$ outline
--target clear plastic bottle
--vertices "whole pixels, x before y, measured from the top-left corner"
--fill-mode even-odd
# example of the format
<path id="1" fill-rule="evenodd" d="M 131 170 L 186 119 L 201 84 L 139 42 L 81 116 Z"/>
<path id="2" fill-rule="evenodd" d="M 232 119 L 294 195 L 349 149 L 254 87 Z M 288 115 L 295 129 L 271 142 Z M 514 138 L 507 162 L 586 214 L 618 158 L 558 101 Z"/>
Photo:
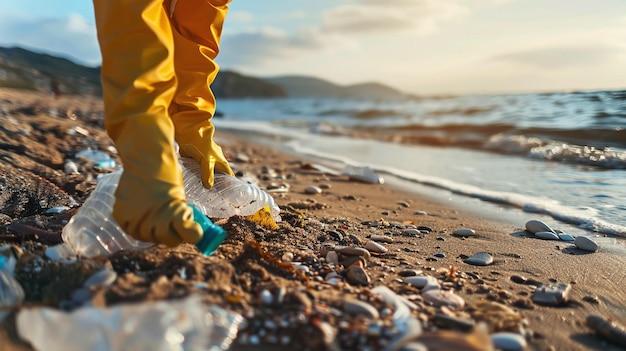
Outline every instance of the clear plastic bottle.
<path id="1" fill-rule="evenodd" d="M 181 158 L 180 163 L 183 170 L 183 175 L 185 191 L 187 197 L 187 201 L 199 208 L 204 214 L 211 218 L 227 218 L 238 215 L 243 216 L 253 215 L 266 206 L 269 207 L 272 217 L 276 223 L 280 221 L 280 209 L 271 196 L 255 185 L 246 182 L 236 177 L 219 172 L 215 172 L 214 184 L 211 189 L 207 189 L 202 185 L 200 166 L 196 161 L 190 158 Z"/>
<path id="2" fill-rule="evenodd" d="M 79 255 L 85 257 L 94 257 L 100 255 L 109 255 L 122 249 L 147 248 L 154 244 L 136 240 L 126 234 L 112 216 L 112 210 L 115 199 L 114 194 L 123 170 L 119 170 L 112 173 L 100 176 L 95 189 L 77 212 L 64 227 L 62 233 L 62 239 Z"/>
<path id="3" fill-rule="evenodd" d="M 200 224 L 204 232 L 203 239 L 196 245 L 206 256 L 211 255 L 227 235 L 222 228 L 212 223 L 209 218 L 227 218 L 237 215 L 251 215 L 268 205 L 274 220 L 280 222 L 279 209 L 272 197 L 254 185 L 245 182 L 235 177 L 221 173 L 216 174 L 214 188 L 205 189 L 200 178 L 200 168 L 194 159 L 182 158 L 181 163 L 187 199 L 194 209 L 194 220 Z M 115 199 L 114 194 L 123 169 L 100 176 L 96 188 L 77 212 L 64 227 L 62 233 L 63 241 L 67 244 L 80 256 L 89 258 L 101 255 L 109 255 L 119 250 L 147 248 L 155 244 L 136 240 L 126 234 L 112 216 L 112 211 Z"/>
<path id="4" fill-rule="evenodd" d="M 152 351 L 156 350 L 209 351 L 228 350 L 236 337 L 238 328 L 243 320 L 242 316 L 213 305 L 204 304 L 200 295 L 192 295 L 181 300 L 173 300 L 138 303 L 124 303 L 109 307 L 84 307 L 68 313 L 47 307 L 22 308 L 18 313 L 15 322 L 18 335 L 38 350 L 56 351 L 117 350 Z"/>

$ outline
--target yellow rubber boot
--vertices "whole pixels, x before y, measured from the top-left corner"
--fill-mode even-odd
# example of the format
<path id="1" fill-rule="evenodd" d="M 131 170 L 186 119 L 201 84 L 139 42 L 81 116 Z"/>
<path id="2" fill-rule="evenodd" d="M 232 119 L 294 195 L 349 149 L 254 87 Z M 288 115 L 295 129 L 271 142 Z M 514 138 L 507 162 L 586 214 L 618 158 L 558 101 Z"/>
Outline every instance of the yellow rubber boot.
<path id="1" fill-rule="evenodd" d="M 161 0 L 94 0 L 94 5 L 99 44 L 102 52 L 102 78 L 105 112 L 105 126 L 109 135 L 115 143 L 124 166 L 124 171 L 115 194 L 116 200 L 113 210 L 113 216 L 127 233 L 137 239 L 174 246 L 182 242 L 198 243 L 202 236 L 202 229 L 193 219 L 193 212 L 186 202 L 181 171 L 174 147 L 174 127 L 168 115 L 168 109 L 176 88 L 173 65 L 173 40 L 168 17 Z"/>
<path id="2" fill-rule="evenodd" d="M 181 156 L 193 157 L 201 166 L 203 185 L 208 188 L 212 187 L 215 170 L 234 175 L 219 145 L 213 141 L 214 129 L 211 120 L 215 112 L 216 102 L 210 87 L 218 72 L 218 65 L 214 62 L 219 50 L 219 41 L 230 0 L 205 0 L 201 1 L 181 0 L 166 0 L 164 7 L 169 10 L 174 40 L 174 68 L 178 83 L 177 89 L 169 110 L 171 118 L 175 126 L 175 137 L 180 147 Z"/>

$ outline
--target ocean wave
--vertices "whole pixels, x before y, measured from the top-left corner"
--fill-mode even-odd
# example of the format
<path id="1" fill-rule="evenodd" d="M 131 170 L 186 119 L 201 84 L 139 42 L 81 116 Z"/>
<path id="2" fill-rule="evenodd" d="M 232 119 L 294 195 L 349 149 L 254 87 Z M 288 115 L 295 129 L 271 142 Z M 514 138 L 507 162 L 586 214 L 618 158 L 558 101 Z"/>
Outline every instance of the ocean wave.
<path id="1" fill-rule="evenodd" d="M 547 142 L 537 137 L 529 137 L 521 135 L 508 135 L 498 134 L 493 136 L 484 144 L 484 148 L 488 150 L 501 152 L 509 154 L 524 154 L 530 157 L 550 161 L 554 161 L 591 166 L 608 169 L 626 169 L 626 151 L 622 151 L 610 148 L 598 148 L 591 146 L 583 146 L 551 141 Z"/>

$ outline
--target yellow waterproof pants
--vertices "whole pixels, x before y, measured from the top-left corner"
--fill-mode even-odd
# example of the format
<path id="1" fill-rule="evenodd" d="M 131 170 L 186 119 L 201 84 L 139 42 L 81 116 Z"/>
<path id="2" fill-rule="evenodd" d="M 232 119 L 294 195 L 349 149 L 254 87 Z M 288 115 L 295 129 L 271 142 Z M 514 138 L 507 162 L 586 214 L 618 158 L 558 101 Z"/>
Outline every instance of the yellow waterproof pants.
<path id="1" fill-rule="evenodd" d="M 192 211 L 186 202 L 181 171 L 174 148 L 174 140 L 178 141 L 183 155 L 195 158 L 201 164 L 203 183 L 208 187 L 212 186 L 214 169 L 233 174 L 220 148 L 213 140 L 213 127 L 210 121 L 215 110 L 215 99 L 209 87 L 219 69 L 213 60 L 217 54 L 222 25 L 227 11 L 228 0 L 94 0 L 94 5 L 99 44 L 102 52 L 102 78 L 105 112 L 105 126 L 109 135 L 116 145 L 125 170 L 117 187 L 113 216 L 126 232 L 137 239 L 174 246 L 182 242 L 197 243 L 202 236 L 201 228 L 193 219 Z"/>

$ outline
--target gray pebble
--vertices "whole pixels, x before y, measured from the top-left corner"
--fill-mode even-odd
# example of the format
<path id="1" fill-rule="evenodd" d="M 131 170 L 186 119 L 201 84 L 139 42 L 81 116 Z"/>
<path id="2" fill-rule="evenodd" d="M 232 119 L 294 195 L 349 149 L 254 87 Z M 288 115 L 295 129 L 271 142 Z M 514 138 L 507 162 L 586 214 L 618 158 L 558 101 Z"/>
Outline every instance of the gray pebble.
<path id="1" fill-rule="evenodd" d="M 420 211 L 416 211 L 415 210 L 414 215 L 427 215 L 427 212 L 426 211 L 418 210 Z"/>
<path id="2" fill-rule="evenodd" d="M 373 235 L 369 238 L 372 240 L 377 242 L 390 243 L 394 242 L 394 239 L 391 237 L 383 235 Z"/>
<path id="3" fill-rule="evenodd" d="M 409 203 L 405 201 L 399 200 L 400 201 L 396 201 L 396 205 L 397 204 L 401 206 L 406 208 L 410 207 Z"/>
<path id="4" fill-rule="evenodd" d="M 408 277 L 417 276 L 417 275 L 422 273 L 422 271 L 421 270 L 407 269 L 399 272 L 398 273 L 399 276 L 404 277 Z"/>
<path id="5" fill-rule="evenodd" d="M 558 233 L 558 236 L 560 240 L 566 241 L 570 242 L 575 240 L 574 236 L 570 235 L 571 234 L 562 233 Z"/>
<path id="6" fill-rule="evenodd" d="M 310 185 L 306 187 L 305 186 L 304 192 L 307 194 L 320 194 L 322 193 L 322 189 L 316 186 Z"/>
<path id="7" fill-rule="evenodd" d="M 514 333 L 506 332 L 499 332 L 491 335 L 491 339 L 496 349 L 504 351 L 522 351 L 527 347 L 527 343 L 525 339 L 522 335 Z"/>
<path id="8" fill-rule="evenodd" d="M 367 318 L 374 319 L 379 319 L 379 313 L 377 309 L 371 305 L 363 301 L 350 299 L 344 302 L 343 309 L 344 312 L 350 315 L 358 315 L 363 316 Z"/>
<path id="9" fill-rule="evenodd" d="M 590 238 L 589 237 L 581 236 L 577 236 L 574 240 L 574 245 L 575 243 L 576 247 L 582 250 L 593 252 L 596 252 L 599 248 L 598 244 Z"/>
<path id="10" fill-rule="evenodd" d="M 453 233 L 454 236 L 464 237 L 475 236 L 476 234 L 475 230 L 474 230 L 470 228 L 458 228 L 460 229 L 456 229 Z"/>
<path id="11" fill-rule="evenodd" d="M 461 308 L 465 306 L 465 301 L 461 297 L 457 295 L 451 290 L 430 289 L 422 293 L 422 296 L 425 302 L 429 303 L 437 307 L 446 306 L 452 308 Z"/>
<path id="12" fill-rule="evenodd" d="M 365 246 L 365 250 L 366 249 L 371 252 L 384 253 L 385 253 L 389 250 L 386 247 L 379 243 L 375 241 L 368 241 Z"/>
<path id="13" fill-rule="evenodd" d="M 104 286 L 109 286 L 115 281 L 117 277 L 117 273 L 110 269 L 106 268 L 99 271 L 92 275 L 84 282 L 83 287 L 88 288 Z"/>
<path id="14" fill-rule="evenodd" d="M 570 284 L 554 283 L 556 284 L 551 284 L 539 286 L 535 291 L 531 297 L 532 301 L 536 303 L 541 305 L 556 306 L 560 305 L 564 303 L 568 300 L 568 295 L 571 288 Z"/>
<path id="15" fill-rule="evenodd" d="M 560 240 L 559 235 L 556 234 L 552 232 L 546 231 L 541 231 L 534 233 L 535 236 L 542 239 L 547 240 Z"/>
<path id="16" fill-rule="evenodd" d="M 534 234 L 538 232 L 551 232 L 556 234 L 556 232 L 549 226 L 545 223 L 539 220 L 531 220 L 527 222 L 526 221 L 525 227 L 527 231 Z"/>
<path id="17" fill-rule="evenodd" d="M 424 276 L 413 276 L 407 277 L 402 281 L 406 284 L 409 284 L 420 289 L 424 289 L 428 290 L 433 288 L 438 290 L 440 286 L 438 280 L 434 277 L 426 275 Z"/>
<path id="18" fill-rule="evenodd" d="M 417 229 L 419 230 L 423 233 L 430 233 L 434 231 L 431 227 L 425 226 L 418 226 Z"/>
<path id="19" fill-rule="evenodd" d="M 323 184 L 319 184 L 319 188 L 322 189 L 329 189 L 331 188 L 331 184 L 325 183 L 321 183 Z"/>
<path id="20" fill-rule="evenodd" d="M 468 258 L 464 260 L 464 262 L 471 265 L 480 266 L 485 266 L 489 265 L 493 263 L 493 257 L 489 254 L 485 252 L 478 252 Z"/>
<path id="21" fill-rule="evenodd" d="M 337 252 L 345 255 L 356 256 L 362 256 L 366 258 L 368 258 L 372 255 L 370 253 L 366 248 L 348 247 L 342 246 L 338 246 L 334 248 Z"/>
<path id="22" fill-rule="evenodd" d="M 402 237 L 403 236 L 410 237 L 417 237 L 422 235 L 422 233 L 420 230 L 411 228 L 410 229 L 406 229 L 401 232 Z"/>
<path id="23" fill-rule="evenodd" d="M 433 321 L 436 325 L 441 326 L 447 327 L 451 329 L 460 330 L 466 332 L 470 331 L 474 328 L 475 324 L 474 320 L 454 316 L 446 315 L 442 313 L 437 313 L 434 317 Z"/>

